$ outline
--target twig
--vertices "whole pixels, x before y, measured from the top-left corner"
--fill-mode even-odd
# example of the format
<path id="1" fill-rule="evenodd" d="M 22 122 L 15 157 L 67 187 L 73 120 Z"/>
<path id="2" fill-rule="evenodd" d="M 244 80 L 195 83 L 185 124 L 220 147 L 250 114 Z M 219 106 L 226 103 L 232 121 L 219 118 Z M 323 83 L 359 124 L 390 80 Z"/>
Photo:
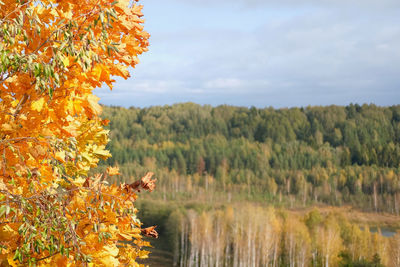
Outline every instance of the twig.
<path id="1" fill-rule="evenodd" d="M 27 5 L 31 2 L 33 1 L 31 0 L 30 0 L 25 3 L 19 6 L 11 12 L 6 15 L 0 20 L 0 24 L 3 24 L 5 21 L 7 17 L 16 12 L 21 8 L 25 6 L 26 5 Z"/>

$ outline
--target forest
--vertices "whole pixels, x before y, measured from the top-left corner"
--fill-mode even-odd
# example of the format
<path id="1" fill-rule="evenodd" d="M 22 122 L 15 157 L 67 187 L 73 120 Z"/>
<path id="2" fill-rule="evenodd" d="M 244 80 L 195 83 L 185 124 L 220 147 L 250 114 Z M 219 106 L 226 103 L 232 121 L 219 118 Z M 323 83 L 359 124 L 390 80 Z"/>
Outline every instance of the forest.
<path id="1" fill-rule="evenodd" d="M 141 108 L 104 107 L 103 118 L 109 120 L 110 140 L 108 147 L 113 156 L 102 165 L 119 166 L 122 175 L 109 179 L 114 183 L 129 182 L 149 171 L 154 172 L 157 178 L 157 188 L 151 196 L 143 195 L 138 203 L 140 218 L 146 223 L 159 225 L 160 240 L 156 242 L 154 255 L 161 251 L 167 252 L 160 266 L 391 266 L 400 266 L 400 233 L 395 234 L 400 224 L 400 106 L 381 107 L 370 104 L 358 105 L 275 109 L 267 108 L 197 105 L 192 102 L 172 105 Z M 358 220 L 350 215 L 355 210 L 371 215 L 371 220 Z M 391 218 L 390 222 L 373 220 L 375 214 L 385 214 Z M 389 227 L 392 234 L 383 236 L 380 227 Z M 350 211 L 343 211 L 342 207 L 350 207 Z"/>

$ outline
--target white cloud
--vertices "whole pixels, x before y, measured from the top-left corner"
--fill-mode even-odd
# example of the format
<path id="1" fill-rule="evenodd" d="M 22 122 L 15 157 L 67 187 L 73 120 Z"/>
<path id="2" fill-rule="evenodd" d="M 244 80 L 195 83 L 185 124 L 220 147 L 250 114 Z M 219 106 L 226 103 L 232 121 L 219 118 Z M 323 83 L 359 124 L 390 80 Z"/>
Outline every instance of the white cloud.
<path id="1" fill-rule="evenodd" d="M 160 80 L 162 81 L 156 80 L 148 80 L 146 81 L 140 81 L 133 84 L 126 84 L 124 88 L 124 90 L 134 90 L 139 91 L 143 93 L 166 93 L 180 89 L 184 86 L 182 81 L 172 80 Z"/>
<path id="2" fill-rule="evenodd" d="M 328 0 L 239 1 L 231 8 L 232 1 L 217 0 L 211 1 L 177 0 L 163 4 L 154 0 L 146 0 L 144 4 L 147 21 L 153 21 L 150 28 L 152 34 L 150 51 L 141 58 L 141 63 L 133 72 L 133 80 L 119 81 L 114 91 L 105 101 L 110 103 L 119 97 L 131 104 L 146 105 L 190 101 L 215 104 L 266 105 L 281 106 L 319 104 L 344 104 L 357 101 L 374 102 L 378 104 L 394 104 L 400 101 L 400 77 L 397 73 L 400 69 L 400 0 L 366 0 L 362 1 Z M 258 5 L 257 9 L 239 9 L 237 3 L 241 5 Z M 189 8 L 190 3 L 198 3 L 202 6 Z M 152 8 L 157 10 L 152 17 Z M 222 8 L 218 3 L 226 3 Z"/>
<path id="3" fill-rule="evenodd" d="M 238 79 L 232 78 L 220 78 L 216 79 L 205 82 L 204 87 L 208 89 L 235 89 L 243 86 L 243 81 Z"/>

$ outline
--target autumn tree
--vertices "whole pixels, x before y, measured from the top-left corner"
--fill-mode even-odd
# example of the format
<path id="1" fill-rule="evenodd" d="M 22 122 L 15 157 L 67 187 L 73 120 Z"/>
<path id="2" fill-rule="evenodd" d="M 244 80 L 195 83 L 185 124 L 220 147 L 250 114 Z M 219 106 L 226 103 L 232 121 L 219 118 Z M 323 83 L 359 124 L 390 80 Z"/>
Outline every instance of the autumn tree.
<path id="1" fill-rule="evenodd" d="M 134 1 L 80 0 L 1 0 L 0 5 L 0 155 L 0 265 L 44 265 L 59 266 L 89 264 L 102 266 L 137 265 L 135 258 L 146 257 L 147 253 L 141 249 L 149 243 L 143 241 L 142 235 L 157 235 L 153 228 L 141 229 L 141 222 L 137 219 L 134 202 L 137 197 L 136 192 L 141 189 L 152 190 L 155 186 L 150 174 L 133 184 L 107 185 L 106 176 L 117 174 L 119 170 L 109 167 L 107 173 L 88 176 L 89 170 L 97 166 L 98 162 L 111 156 L 105 148 L 108 141 L 108 131 L 102 127 L 108 122 L 99 118 L 102 109 L 92 90 L 105 84 L 112 88 L 114 76 L 129 78 L 128 68 L 136 65 L 140 54 L 147 51 L 149 35 L 143 30 L 142 7 Z"/>

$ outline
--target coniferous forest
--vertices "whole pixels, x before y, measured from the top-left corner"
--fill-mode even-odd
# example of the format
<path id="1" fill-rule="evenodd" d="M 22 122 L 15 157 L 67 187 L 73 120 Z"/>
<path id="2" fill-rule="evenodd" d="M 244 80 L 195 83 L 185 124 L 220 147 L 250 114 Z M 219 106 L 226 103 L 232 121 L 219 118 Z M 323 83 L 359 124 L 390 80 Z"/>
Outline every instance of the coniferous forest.
<path id="1" fill-rule="evenodd" d="M 113 156 L 106 164 L 119 166 L 122 174 L 110 182 L 130 182 L 151 170 L 158 179 L 156 191 L 150 196 L 144 195 L 138 204 L 143 223 L 159 224 L 160 239 L 156 242 L 154 255 L 160 257 L 161 266 L 400 266 L 400 233 L 396 233 L 400 223 L 400 106 L 380 107 L 373 105 L 360 105 L 294 108 L 284 109 L 224 106 L 216 107 L 186 103 L 160 107 L 138 108 L 104 107 L 103 117 L 110 120 L 111 140 L 108 147 Z M 153 257 L 153 266 L 157 266 L 157 257 Z"/>

